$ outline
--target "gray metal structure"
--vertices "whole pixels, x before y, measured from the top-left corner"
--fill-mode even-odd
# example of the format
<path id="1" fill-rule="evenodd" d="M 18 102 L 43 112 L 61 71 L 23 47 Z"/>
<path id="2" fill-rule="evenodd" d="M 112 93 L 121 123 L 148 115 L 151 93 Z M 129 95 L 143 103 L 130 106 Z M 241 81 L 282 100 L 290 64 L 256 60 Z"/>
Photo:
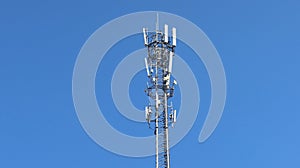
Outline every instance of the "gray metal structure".
<path id="1" fill-rule="evenodd" d="M 148 50 L 148 54 L 145 60 L 145 64 L 149 81 L 147 83 L 147 87 L 145 91 L 149 99 L 149 105 L 145 107 L 145 116 L 150 128 L 154 129 L 155 138 L 156 154 L 156 168 L 170 168 L 170 163 L 169 140 L 168 134 L 169 124 L 173 126 L 176 121 L 176 110 L 173 110 L 172 102 L 168 103 L 169 98 L 173 97 L 174 93 L 174 87 L 177 83 L 174 79 L 171 83 L 172 63 L 174 55 L 174 50 L 176 46 L 176 29 L 172 27 L 172 37 L 169 38 L 168 25 L 164 25 L 164 32 L 159 30 L 158 21 L 158 17 L 157 19 L 156 31 L 152 32 L 148 32 L 147 28 L 143 28 L 144 39 L 144 43 Z"/>

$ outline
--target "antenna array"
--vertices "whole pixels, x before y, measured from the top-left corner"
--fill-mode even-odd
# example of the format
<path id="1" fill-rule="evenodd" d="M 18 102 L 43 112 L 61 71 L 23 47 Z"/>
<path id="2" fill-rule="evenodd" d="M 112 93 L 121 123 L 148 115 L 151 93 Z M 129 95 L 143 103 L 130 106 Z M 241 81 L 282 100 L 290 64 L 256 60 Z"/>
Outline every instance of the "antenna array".
<path id="1" fill-rule="evenodd" d="M 150 32 L 145 28 L 143 27 L 144 43 L 148 50 L 148 54 L 145 60 L 145 64 L 148 78 L 147 87 L 145 91 L 149 99 L 149 105 L 145 107 L 145 117 L 151 129 L 152 124 L 154 128 L 156 151 L 156 168 L 170 168 L 169 138 L 168 135 L 169 124 L 172 124 L 172 128 L 176 120 L 176 110 L 173 110 L 172 102 L 168 105 L 168 99 L 174 96 L 174 87 L 177 83 L 175 80 L 171 83 L 171 78 L 173 58 L 175 50 L 176 44 L 176 28 L 172 28 L 172 37 L 167 36 L 169 35 L 168 25 L 164 24 L 164 32 L 159 31 L 158 17 L 157 15 L 156 32 Z"/>

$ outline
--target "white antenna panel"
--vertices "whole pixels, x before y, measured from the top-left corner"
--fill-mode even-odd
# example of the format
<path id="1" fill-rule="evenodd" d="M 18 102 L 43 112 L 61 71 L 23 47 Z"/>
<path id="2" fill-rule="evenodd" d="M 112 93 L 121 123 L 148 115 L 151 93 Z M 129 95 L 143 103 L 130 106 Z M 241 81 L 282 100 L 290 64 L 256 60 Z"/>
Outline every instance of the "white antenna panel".
<path id="1" fill-rule="evenodd" d="M 145 110 L 145 119 L 148 120 L 148 107 L 146 105 Z"/>
<path id="2" fill-rule="evenodd" d="M 176 114 L 177 116 L 176 112 L 177 113 L 175 109 L 174 111 L 173 122 L 176 123 L 176 116 L 177 118 Z"/>
<path id="3" fill-rule="evenodd" d="M 172 30 L 173 44 L 171 45 L 176 46 L 176 28 L 173 27 Z"/>
<path id="4" fill-rule="evenodd" d="M 148 65 L 147 58 L 143 59 L 145 60 L 146 72 L 147 70 L 147 75 L 150 76 L 149 69 Z"/>
<path id="5" fill-rule="evenodd" d="M 169 57 L 169 66 L 168 70 L 171 74 L 172 70 L 172 62 L 173 56 L 173 52 L 170 52 Z"/>
<path id="6" fill-rule="evenodd" d="M 166 23 L 164 26 L 164 42 L 167 43 L 168 43 L 168 26 Z"/>
<path id="7" fill-rule="evenodd" d="M 144 42 L 145 45 L 148 45 L 147 30 L 146 28 L 145 28 L 143 28 Z"/>

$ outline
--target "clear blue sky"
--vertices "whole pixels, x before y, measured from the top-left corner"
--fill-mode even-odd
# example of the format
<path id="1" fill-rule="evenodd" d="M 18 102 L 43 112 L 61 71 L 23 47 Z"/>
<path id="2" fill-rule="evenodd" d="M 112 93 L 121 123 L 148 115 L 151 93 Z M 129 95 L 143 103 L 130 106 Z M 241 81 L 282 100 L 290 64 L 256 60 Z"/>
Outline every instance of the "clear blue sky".
<path id="1" fill-rule="evenodd" d="M 268 167 L 272 168 L 299 167 L 300 145 L 300 109 L 299 105 L 300 99 L 300 46 L 300 2 L 296 0 L 260 0 L 244 1 L 236 0 L 218 1 L 214 0 L 208 1 L 160 1 L 122 0 L 92 1 L 19 1 L 2 1 L 0 7 L 0 140 L 0 167 L 7 168 L 28 167 L 32 168 L 39 167 L 50 168 L 54 167 L 91 168 L 113 167 L 149 168 L 154 167 L 154 157 L 138 158 L 123 157 L 106 151 L 91 140 L 83 130 L 77 118 L 72 99 L 72 74 L 77 55 L 81 47 L 90 35 L 103 24 L 122 15 L 134 12 L 148 10 L 157 10 L 173 13 L 186 18 L 198 25 L 209 37 L 217 49 L 221 57 L 226 71 L 228 90 L 226 106 L 220 124 L 210 138 L 204 144 L 199 144 L 197 139 L 209 106 L 210 96 L 208 78 L 202 63 L 192 65 L 204 72 L 197 76 L 201 91 L 201 108 L 196 123 L 187 136 L 171 150 L 171 162 L 173 168 L 197 167 L 216 168 L 253 168 Z M 115 127 L 126 132 L 126 128 L 132 128 L 136 123 L 112 117 L 107 113 L 108 119 L 115 123 Z M 144 86 L 138 86 L 139 90 L 130 95 L 135 105 L 142 106 L 137 101 L 146 98 L 142 90 Z M 129 39 L 134 49 L 143 48 L 139 35 Z M 189 62 L 193 62 L 193 58 L 186 53 L 178 47 L 178 52 Z M 138 131 L 150 132 L 146 125 L 140 124 Z M 111 99 L 106 99 L 107 109 L 113 109 Z M 107 64 L 116 65 L 116 60 L 107 58 Z M 112 50 L 107 56 L 117 52 Z M 142 79 L 142 74 L 135 79 Z"/>

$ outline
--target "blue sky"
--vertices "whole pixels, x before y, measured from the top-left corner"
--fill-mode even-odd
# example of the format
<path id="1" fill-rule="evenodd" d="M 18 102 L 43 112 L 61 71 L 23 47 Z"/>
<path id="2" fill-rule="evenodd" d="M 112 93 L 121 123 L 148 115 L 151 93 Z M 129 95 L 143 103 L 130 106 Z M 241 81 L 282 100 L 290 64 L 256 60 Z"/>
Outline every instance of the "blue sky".
<path id="1" fill-rule="evenodd" d="M 175 168 L 190 167 L 234 167 L 238 168 L 269 167 L 275 168 L 290 167 L 299 167 L 300 143 L 299 129 L 300 125 L 300 91 L 299 87 L 300 83 L 299 73 L 300 57 L 299 47 L 300 41 L 300 2 L 293 0 L 281 1 L 277 0 L 227 1 L 142 1 L 138 0 L 84 1 L 49 1 L 45 2 L 29 0 L 30 1 L 2 1 L 0 7 L 0 55 L 1 59 L 0 74 L 0 167 L 72 167 L 76 168 L 87 167 L 154 167 L 154 157 L 138 158 L 123 157 L 109 152 L 94 143 L 83 130 L 76 115 L 72 99 L 72 73 L 77 56 L 83 44 L 94 31 L 107 22 L 122 15 L 138 11 L 155 10 L 173 13 L 192 21 L 206 33 L 217 49 L 223 62 L 227 79 L 227 100 L 222 119 L 212 136 L 204 144 L 199 144 L 197 139 L 209 106 L 210 93 L 209 88 L 209 79 L 200 60 L 195 63 L 193 55 L 184 44 L 177 46 L 177 50 L 187 62 L 191 63 L 192 69 L 201 70 L 196 74 L 201 92 L 200 112 L 194 126 L 185 138 L 171 150 L 171 166 Z M 137 125 L 114 114 L 105 113 L 106 117 L 119 129 L 125 132 Z M 137 101 L 148 99 L 143 93 L 143 85 L 132 86 L 138 88 L 130 94 L 134 104 L 138 107 L 142 105 Z M 142 48 L 141 40 L 142 36 L 135 36 L 125 39 L 132 44 L 127 50 Z M 106 66 L 115 65 L 117 60 L 109 59 L 109 54 L 118 54 L 116 49 L 107 54 Z M 139 124 L 138 134 L 148 134 L 147 125 Z M 104 108 L 114 110 L 113 104 L 109 98 L 102 103 L 108 105 Z M 139 73 L 135 79 L 137 83 L 144 83 L 143 73 Z M 96 88 L 97 93 L 110 88 L 104 84 L 110 82 L 104 80 L 103 88 Z M 115 48 L 125 46 L 122 40 Z M 95 82 L 103 80 L 100 75 Z M 120 58 L 125 56 L 120 53 Z"/>

